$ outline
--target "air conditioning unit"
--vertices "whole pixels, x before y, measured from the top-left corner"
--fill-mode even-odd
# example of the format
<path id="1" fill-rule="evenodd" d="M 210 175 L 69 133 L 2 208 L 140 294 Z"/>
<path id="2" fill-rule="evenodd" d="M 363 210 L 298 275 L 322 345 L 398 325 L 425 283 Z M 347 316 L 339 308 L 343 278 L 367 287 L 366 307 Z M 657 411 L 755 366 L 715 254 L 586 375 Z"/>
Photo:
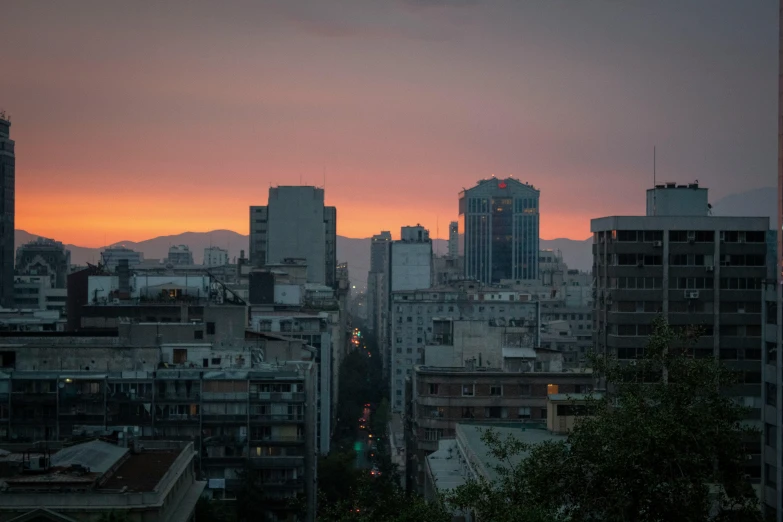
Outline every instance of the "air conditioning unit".
<path id="1" fill-rule="evenodd" d="M 660 248 L 663 246 L 663 242 L 661 241 L 653 241 L 653 247 Z"/>
<path id="2" fill-rule="evenodd" d="M 698 299 L 699 297 L 699 291 L 695 290 L 686 290 L 685 293 L 685 298 L 688 299 Z"/>
<path id="3" fill-rule="evenodd" d="M 712 265 L 706 265 L 705 268 L 706 271 L 709 272 L 714 272 L 714 266 Z"/>

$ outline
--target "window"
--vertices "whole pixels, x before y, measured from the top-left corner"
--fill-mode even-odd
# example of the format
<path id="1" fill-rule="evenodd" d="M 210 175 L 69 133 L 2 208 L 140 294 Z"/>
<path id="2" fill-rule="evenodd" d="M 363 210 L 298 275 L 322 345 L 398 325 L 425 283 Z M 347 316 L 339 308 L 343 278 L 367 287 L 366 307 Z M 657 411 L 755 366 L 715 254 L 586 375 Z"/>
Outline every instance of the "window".
<path id="1" fill-rule="evenodd" d="M 206 325 L 206 329 L 207 335 L 215 335 L 215 322 L 207 322 Z"/>
<path id="2" fill-rule="evenodd" d="M 503 407 L 485 407 L 485 418 L 496 418 L 494 419 L 507 418 L 508 416 L 508 412 L 507 408 Z"/>
<path id="3" fill-rule="evenodd" d="M 527 384 L 520 384 L 519 387 L 519 394 L 522 396 L 530 396 L 531 394 L 531 385 Z"/>
<path id="4" fill-rule="evenodd" d="M 199 340 L 203 339 L 204 337 L 204 331 L 202 330 L 195 330 L 194 333 L 194 339 Z"/>
<path id="5" fill-rule="evenodd" d="M 494 386 L 490 386 L 490 395 L 493 396 L 502 396 L 502 386 L 500 385 L 492 385 Z"/>
<path id="6" fill-rule="evenodd" d="M 187 362 L 187 349 L 173 349 L 173 364 L 183 364 Z"/>
<path id="7" fill-rule="evenodd" d="M 526 419 L 530 419 L 531 417 L 531 408 L 529 407 L 520 407 L 518 410 L 518 414 L 519 418 Z"/>
<path id="8" fill-rule="evenodd" d="M 463 407 L 462 410 L 462 418 L 468 419 L 472 419 L 475 417 L 474 412 L 474 408 L 472 407 Z"/>
<path id="9" fill-rule="evenodd" d="M 217 357 L 218 358 L 213 358 L 211 359 L 211 363 L 213 366 L 215 365 L 219 366 L 221 363 L 221 358 Z"/>
<path id="10" fill-rule="evenodd" d="M 767 358 L 766 360 L 767 364 L 775 364 L 777 357 L 777 347 L 775 342 L 766 342 L 766 348 Z"/>
<path id="11" fill-rule="evenodd" d="M 462 396 L 474 396 L 474 389 L 475 385 L 473 384 L 465 384 L 463 385 L 462 386 Z"/>
<path id="12" fill-rule="evenodd" d="M 775 407 L 777 404 L 777 386 L 772 383 L 766 382 L 765 384 L 766 400 L 766 404 Z"/>
<path id="13" fill-rule="evenodd" d="M 439 391 L 439 384 L 436 384 L 430 383 L 428 387 L 429 387 L 429 394 L 432 395 L 438 395 Z"/>

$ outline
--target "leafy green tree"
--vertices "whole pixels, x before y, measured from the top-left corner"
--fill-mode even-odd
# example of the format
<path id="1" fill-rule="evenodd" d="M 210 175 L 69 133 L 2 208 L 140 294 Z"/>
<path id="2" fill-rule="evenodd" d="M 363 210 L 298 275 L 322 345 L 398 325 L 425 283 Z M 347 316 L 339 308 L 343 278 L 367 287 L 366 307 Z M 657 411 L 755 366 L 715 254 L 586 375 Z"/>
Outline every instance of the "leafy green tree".
<path id="1" fill-rule="evenodd" d="M 689 349 L 696 336 L 693 330 L 675 330 L 658 317 L 644 354 L 633 366 L 611 359 L 593 358 L 594 371 L 606 380 L 608 393 L 589 402 L 590 415 L 580 419 L 565 441 L 545 443 L 531 447 L 517 441 L 501 440 L 491 432 L 483 437 L 493 455 L 500 461 L 497 481 L 472 481 L 456 490 L 447 500 L 457 508 L 473 511 L 483 521 L 539 520 L 651 522 L 761 521 L 758 499 L 743 469 L 747 459 L 744 441 L 758 433 L 742 425 L 747 411 L 724 393 L 735 383 L 734 375 L 714 359 L 694 359 Z"/>

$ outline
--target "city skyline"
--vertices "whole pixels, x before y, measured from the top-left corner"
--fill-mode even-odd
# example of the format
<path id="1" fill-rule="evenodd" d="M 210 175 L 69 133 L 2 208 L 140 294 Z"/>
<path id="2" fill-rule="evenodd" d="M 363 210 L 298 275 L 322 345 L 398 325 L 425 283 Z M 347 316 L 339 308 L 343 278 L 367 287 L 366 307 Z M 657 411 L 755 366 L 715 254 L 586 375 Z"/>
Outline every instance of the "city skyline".
<path id="1" fill-rule="evenodd" d="M 17 152 L 17 227 L 73 244 L 96 246 L 193 230 L 228 229 L 247 234 L 246 207 L 264 202 L 269 185 L 326 184 L 327 204 L 339 208 L 338 235 L 363 238 L 418 222 L 442 239 L 448 236 L 448 223 L 457 218 L 457 194 L 481 178 L 513 176 L 541 190 L 541 237 L 586 239 L 591 216 L 636 213 L 643 203 L 635 195 L 652 185 L 652 148 L 658 146 L 658 181 L 699 182 L 716 197 L 773 184 L 775 168 L 774 114 L 777 35 L 775 5 L 765 3 L 665 2 L 643 5 L 498 2 L 390 2 L 378 5 L 340 0 L 327 9 L 315 2 L 233 2 L 216 11 L 206 3 L 128 7 L 83 1 L 85 9 L 14 1 L 5 8 L 10 49 L 0 90 L 0 103 L 12 116 Z"/>

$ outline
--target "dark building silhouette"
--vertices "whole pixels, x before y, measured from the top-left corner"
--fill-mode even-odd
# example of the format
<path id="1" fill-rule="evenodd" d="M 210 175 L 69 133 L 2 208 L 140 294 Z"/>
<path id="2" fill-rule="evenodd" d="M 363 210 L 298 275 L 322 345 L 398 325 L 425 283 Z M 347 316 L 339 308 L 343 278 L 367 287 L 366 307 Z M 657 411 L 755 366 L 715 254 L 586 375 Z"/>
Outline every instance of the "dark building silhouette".
<path id="1" fill-rule="evenodd" d="M 2 180 L 0 198 L 0 306 L 7 308 L 13 308 L 14 278 L 14 242 L 15 220 L 15 164 L 14 141 L 10 139 L 10 119 L 4 112 L 0 110 L 0 176 Z"/>
<path id="2" fill-rule="evenodd" d="M 16 271 L 18 275 L 28 275 L 49 276 L 51 288 L 66 288 L 66 279 L 70 266 L 70 251 L 64 248 L 63 244 L 54 240 L 45 238 L 38 238 L 17 248 L 16 255 Z"/>

